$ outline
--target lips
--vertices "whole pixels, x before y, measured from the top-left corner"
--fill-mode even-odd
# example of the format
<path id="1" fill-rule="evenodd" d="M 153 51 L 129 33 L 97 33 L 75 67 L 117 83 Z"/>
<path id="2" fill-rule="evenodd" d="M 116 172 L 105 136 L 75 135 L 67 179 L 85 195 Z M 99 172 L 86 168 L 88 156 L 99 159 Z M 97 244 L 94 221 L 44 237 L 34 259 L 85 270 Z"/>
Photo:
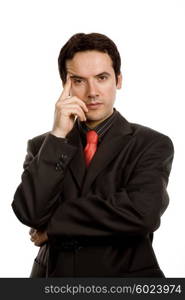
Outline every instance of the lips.
<path id="1" fill-rule="evenodd" d="M 95 103 L 91 103 L 86 105 L 88 109 L 93 110 L 100 108 L 100 105 L 101 107 L 102 103 L 97 103 L 99 102 Z"/>

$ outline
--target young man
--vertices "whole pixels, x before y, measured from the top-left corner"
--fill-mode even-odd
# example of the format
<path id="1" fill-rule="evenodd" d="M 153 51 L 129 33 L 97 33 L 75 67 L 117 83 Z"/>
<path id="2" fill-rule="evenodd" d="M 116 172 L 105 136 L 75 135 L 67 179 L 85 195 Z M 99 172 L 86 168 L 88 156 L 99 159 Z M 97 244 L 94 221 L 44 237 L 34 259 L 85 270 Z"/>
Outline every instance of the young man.
<path id="1" fill-rule="evenodd" d="M 152 246 L 153 232 L 160 226 L 160 217 L 168 206 L 169 198 L 166 190 L 174 153 L 172 142 L 167 136 L 147 127 L 129 122 L 114 108 L 116 90 L 121 88 L 122 80 L 120 69 L 121 62 L 119 53 L 115 44 L 108 37 L 95 33 L 90 34 L 77 34 L 71 37 L 61 50 L 58 61 L 60 74 L 64 87 L 63 91 L 55 107 L 54 125 L 51 131 L 34 138 L 28 142 L 28 151 L 24 165 L 24 171 L 22 175 L 22 181 L 16 190 L 12 206 L 16 215 L 22 223 L 33 228 L 30 232 L 31 239 L 36 245 L 41 246 L 32 271 L 32 277 L 40 276 L 53 277 L 89 277 L 164 277 L 156 259 Z"/>

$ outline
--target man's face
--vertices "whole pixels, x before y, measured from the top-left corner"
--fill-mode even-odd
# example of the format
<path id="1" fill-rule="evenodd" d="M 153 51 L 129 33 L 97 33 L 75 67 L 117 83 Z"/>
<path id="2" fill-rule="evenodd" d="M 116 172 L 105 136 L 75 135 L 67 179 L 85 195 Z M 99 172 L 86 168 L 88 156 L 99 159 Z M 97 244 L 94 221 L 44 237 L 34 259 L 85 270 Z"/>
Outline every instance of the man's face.
<path id="1" fill-rule="evenodd" d="M 86 114 L 87 121 L 86 124 L 93 128 L 111 115 L 113 111 L 113 106 L 115 101 L 116 93 L 116 89 L 121 87 L 121 83 L 122 79 L 120 74 L 116 83 L 115 73 L 112 65 L 112 61 L 108 54 L 93 50 L 89 51 L 80 52 L 76 53 L 74 57 L 66 62 L 67 74 L 69 74 L 72 82 L 71 91 L 71 96 L 75 96 L 79 98 L 84 101 L 89 111 Z"/>

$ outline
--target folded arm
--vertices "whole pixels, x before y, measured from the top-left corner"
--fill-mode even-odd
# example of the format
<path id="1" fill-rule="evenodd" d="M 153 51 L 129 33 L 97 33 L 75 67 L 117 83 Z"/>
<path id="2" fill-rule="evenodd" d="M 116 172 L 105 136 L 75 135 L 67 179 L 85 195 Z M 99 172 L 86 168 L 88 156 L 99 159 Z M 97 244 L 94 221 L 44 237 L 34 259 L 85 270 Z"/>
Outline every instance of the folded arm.
<path id="1" fill-rule="evenodd" d="M 35 150 L 32 141 L 28 141 L 27 155 L 24 164 L 24 171 L 22 175 L 22 180 L 15 193 L 13 202 L 12 203 L 12 207 L 16 215 L 21 222 L 28 226 L 38 229 L 45 227 L 57 206 L 58 206 L 60 199 L 60 195 L 62 187 L 62 183 L 67 166 L 74 155 L 76 151 L 76 147 L 68 144 L 65 139 L 58 138 L 48 133 L 38 153 Z"/>
<path id="2" fill-rule="evenodd" d="M 138 162 L 127 185 L 122 187 L 113 194 L 109 194 L 106 198 L 103 194 L 90 192 L 84 196 L 72 199 L 66 199 L 61 202 L 60 197 L 62 182 L 69 163 L 76 151 L 75 147 L 49 135 L 44 142 L 38 154 L 35 157 L 32 149 L 28 148 L 29 155 L 26 161 L 29 161 L 22 176 L 22 182 L 16 192 L 12 206 L 17 217 L 25 224 L 39 230 L 43 225 L 47 230 L 48 235 L 71 236 L 90 236 L 92 237 L 125 234 L 130 235 L 144 235 L 154 231 L 160 226 L 160 218 L 167 206 L 169 201 L 167 191 L 168 178 L 170 173 L 174 151 L 172 143 L 170 139 L 166 137 L 159 138 L 149 145 Z M 67 154 L 67 161 L 62 166 L 62 171 L 55 172 L 56 158 L 63 154 Z"/>
<path id="3" fill-rule="evenodd" d="M 154 231 L 160 226 L 160 218 L 167 206 L 169 201 L 167 190 L 168 178 L 170 173 L 174 150 L 171 140 L 167 136 L 153 142 L 146 150 L 143 154 L 134 170 L 130 180 L 127 186 L 123 186 L 113 194 L 109 194 L 106 198 L 101 194 L 90 192 L 86 195 L 77 199 L 68 199 L 60 205 L 50 220 L 47 227 L 48 235 L 57 235 L 67 237 L 83 236 L 98 237 L 123 234 L 130 235 L 145 235 Z"/>

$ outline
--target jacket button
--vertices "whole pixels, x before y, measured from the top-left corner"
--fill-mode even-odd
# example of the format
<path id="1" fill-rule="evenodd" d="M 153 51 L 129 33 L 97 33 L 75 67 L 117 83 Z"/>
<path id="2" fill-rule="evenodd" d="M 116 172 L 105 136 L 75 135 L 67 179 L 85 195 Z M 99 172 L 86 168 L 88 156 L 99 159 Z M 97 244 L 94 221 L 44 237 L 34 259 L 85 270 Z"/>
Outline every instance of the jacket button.
<path id="1" fill-rule="evenodd" d="M 60 161 L 64 162 L 67 158 L 68 156 L 65 154 L 61 154 L 59 158 Z"/>
<path id="2" fill-rule="evenodd" d="M 61 162 L 57 162 L 56 166 L 55 170 L 56 168 L 56 171 L 60 171 L 64 168 L 62 168 L 62 163 Z"/>

